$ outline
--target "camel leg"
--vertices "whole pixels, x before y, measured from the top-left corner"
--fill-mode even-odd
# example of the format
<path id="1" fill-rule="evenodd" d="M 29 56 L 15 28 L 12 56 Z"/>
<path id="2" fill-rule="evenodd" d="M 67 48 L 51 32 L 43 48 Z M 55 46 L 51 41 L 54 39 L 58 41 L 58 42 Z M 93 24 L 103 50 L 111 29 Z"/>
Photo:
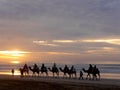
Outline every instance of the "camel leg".
<path id="1" fill-rule="evenodd" d="M 46 72 L 46 77 L 48 77 L 48 72 Z"/>
<path id="2" fill-rule="evenodd" d="M 93 74 L 93 79 L 91 80 L 95 80 L 96 79 L 97 81 L 97 75 L 95 74 Z"/>
<path id="3" fill-rule="evenodd" d="M 95 74 L 94 76 L 97 81 L 97 75 Z"/>
<path id="4" fill-rule="evenodd" d="M 29 78 L 29 71 L 27 74 Z"/>
<path id="5" fill-rule="evenodd" d="M 64 73 L 64 77 L 62 77 L 67 79 L 67 73 Z"/>
<path id="6" fill-rule="evenodd" d="M 32 77 L 34 76 L 35 72 L 33 72 Z"/>
<path id="7" fill-rule="evenodd" d="M 75 78 L 77 78 L 77 74 L 75 72 Z"/>
<path id="8" fill-rule="evenodd" d="M 89 74 L 87 74 L 86 81 L 88 78 Z"/>
<path id="9" fill-rule="evenodd" d="M 53 72 L 53 78 L 55 76 Z"/>
<path id="10" fill-rule="evenodd" d="M 98 73 L 99 81 L 100 79 L 100 73 Z"/>
<path id="11" fill-rule="evenodd" d="M 69 74 L 69 80 L 71 78 L 71 74 Z"/>
<path id="12" fill-rule="evenodd" d="M 56 73 L 58 78 L 59 78 L 59 73 L 60 72 Z"/>
<path id="13" fill-rule="evenodd" d="M 91 80 L 91 75 L 89 73 L 89 80 Z"/>
<path id="14" fill-rule="evenodd" d="M 89 80 L 91 80 L 91 75 L 89 74 L 87 74 L 86 80 L 87 80 L 89 76 Z"/>
<path id="15" fill-rule="evenodd" d="M 39 78 L 39 72 L 37 72 L 38 76 Z"/>
<path id="16" fill-rule="evenodd" d="M 40 77 L 42 77 L 43 73 L 44 72 L 41 72 Z"/>
<path id="17" fill-rule="evenodd" d="M 66 74 L 64 72 L 63 79 L 66 77 Z"/>

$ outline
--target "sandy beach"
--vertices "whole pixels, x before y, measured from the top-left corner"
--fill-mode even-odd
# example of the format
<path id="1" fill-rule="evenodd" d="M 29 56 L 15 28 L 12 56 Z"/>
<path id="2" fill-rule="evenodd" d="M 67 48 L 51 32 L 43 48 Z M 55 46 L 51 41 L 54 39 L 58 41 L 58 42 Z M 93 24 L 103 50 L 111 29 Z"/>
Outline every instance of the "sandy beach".
<path id="1" fill-rule="evenodd" d="M 54 78 L 51 77 L 47 78 L 41 77 L 43 78 L 39 77 L 25 77 L 21 78 L 20 76 L 16 76 L 12 77 L 13 76 L 6 76 L 8 75 L 4 76 L 2 74 L 0 77 L 0 90 L 120 90 L 120 80 L 107 79 L 99 80 L 101 81 L 86 80 L 70 79 Z"/>

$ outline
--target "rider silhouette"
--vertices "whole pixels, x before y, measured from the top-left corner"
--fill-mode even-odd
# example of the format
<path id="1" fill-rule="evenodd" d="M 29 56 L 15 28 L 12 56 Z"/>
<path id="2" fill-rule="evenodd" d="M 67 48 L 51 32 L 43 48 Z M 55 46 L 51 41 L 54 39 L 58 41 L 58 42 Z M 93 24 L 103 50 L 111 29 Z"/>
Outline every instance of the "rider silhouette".
<path id="1" fill-rule="evenodd" d="M 75 69 L 73 65 L 72 66 L 70 70 L 72 71 L 75 71 Z"/>
<path id="2" fill-rule="evenodd" d="M 69 69 L 67 65 L 65 63 L 64 71 L 66 71 L 66 73 Z"/>
<path id="3" fill-rule="evenodd" d="M 38 69 L 38 68 L 37 64 L 34 64 L 34 69 Z"/>
<path id="4" fill-rule="evenodd" d="M 93 68 L 93 72 L 95 72 L 97 69 L 96 64 Z"/>
<path id="5" fill-rule="evenodd" d="M 42 64 L 41 69 L 44 70 L 45 66 L 46 65 Z"/>
<path id="6" fill-rule="evenodd" d="M 52 68 L 54 69 L 58 68 L 56 66 L 56 63 L 54 63 Z"/>
<path id="7" fill-rule="evenodd" d="M 26 63 L 23 67 L 23 70 L 28 70 L 28 67 Z"/>
<path id="8" fill-rule="evenodd" d="M 84 72 L 80 71 L 80 75 L 79 80 L 82 79 L 83 81 L 83 73 Z"/>
<path id="9" fill-rule="evenodd" d="M 53 67 L 57 68 L 56 67 L 56 63 L 54 63 Z"/>
<path id="10" fill-rule="evenodd" d="M 93 68 L 93 67 L 90 63 L 89 65 L 89 69 L 88 69 L 90 72 Z"/>

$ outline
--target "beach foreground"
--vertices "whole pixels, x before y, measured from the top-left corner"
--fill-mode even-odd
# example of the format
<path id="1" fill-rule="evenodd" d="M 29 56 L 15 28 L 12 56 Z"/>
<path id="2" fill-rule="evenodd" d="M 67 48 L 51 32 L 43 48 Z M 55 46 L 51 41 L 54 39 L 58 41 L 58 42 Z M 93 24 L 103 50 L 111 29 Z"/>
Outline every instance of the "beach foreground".
<path id="1" fill-rule="evenodd" d="M 8 76 L 0 76 L 0 90 L 120 90 L 120 80 L 103 80 L 99 81 L 85 80 L 74 80 L 64 79 L 46 78 L 30 77 L 24 77 L 24 78 Z"/>

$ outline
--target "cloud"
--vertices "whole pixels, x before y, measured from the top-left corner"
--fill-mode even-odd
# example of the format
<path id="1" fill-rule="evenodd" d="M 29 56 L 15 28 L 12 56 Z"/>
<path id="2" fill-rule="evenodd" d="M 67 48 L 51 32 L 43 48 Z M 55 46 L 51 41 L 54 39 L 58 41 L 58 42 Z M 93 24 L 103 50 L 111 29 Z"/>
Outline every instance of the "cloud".
<path id="1" fill-rule="evenodd" d="M 98 42 L 103 43 L 107 43 L 111 44 L 120 45 L 120 39 L 99 39 L 97 40 L 83 40 L 83 42 L 91 42 L 92 43 L 97 42 L 100 43 Z"/>
<path id="2" fill-rule="evenodd" d="M 33 41 L 33 43 L 44 46 L 48 46 L 55 47 L 60 46 L 56 44 L 51 44 L 46 41 Z"/>
<path id="3" fill-rule="evenodd" d="M 58 43 L 74 43 L 78 41 L 74 40 L 53 40 L 53 42 Z"/>
<path id="4" fill-rule="evenodd" d="M 120 42 L 119 37 L 120 39 L 120 26 L 119 28 L 120 22 L 119 18 L 120 12 L 120 1 L 118 0 L 0 0 L 0 45 L 1 45 L 0 49 L 2 50 L 6 50 L 15 48 L 19 48 L 22 50 L 40 52 L 38 51 L 45 52 L 57 52 L 75 54 L 84 54 L 84 55 L 97 53 L 98 54 L 107 53 L 112 54 L 115 53 L 116 55 L 119 49 Z M 104 49 L 106 48 L 113 48 L 111 49 Z"/>
<path id="5" fill-rule="evenodd" d="M 94 39 L 90 40 L 88 39 L 84 39 L 78 40 L 80 39 L 76 40 L 78 39 L 74 40 L 59 40 L 43 41 L 33 41 L 33 43 L 39 45 L 43 47 L 40 47 L 42 51 L 47 52 L 47 51 L 52 52 L 61 53 L 59 52 L 63 53 L 63 52 L 68 54 L 71 55 L 76 55 L 87 54 L 85 55 L 89 54 L 93 55 L 95 54 L 100 55 L 98 54 L 103 55 L 103 54 L 106 55 L 110 55 L 110 54 L 114 55 L 118 53 L 119 53 L 119 42 L 120 40 L 118 39 Z"/>
<path id="6" fill-rule="evenodd" d="M 72 39 L 88 37 L 104 37 L 114 35 L 119 35 L 120 31 L 119 30 L 119 25 L 120 21 L 118 20 L 120 12 L 119 9 L 120 9 L 119 5 L 120 1 L 116 0 L 96 0 L 70 0 L 24 0 L 25 1 L 18 0 L 14 0 L 8 1 L 10 0 L 4 0 L 6 1 L 1 0 L 0 9 L 0 17 L 3 19 L 7 19 L 11 21 L 15 20 L 14 19 L 18 21 L 18 18 L 21 22 L 20 24 L 18 23 L 22 28 L 20 29 L 24 30 L 27 28 L 23 27 L 22 27 L 21 23 L 25 23 L 23 24 L 25 25 L 32 28 L 31 30 L 29 27 L 29 33 L 30 33 L 37 36 L 39 32 L 40 34 L 38 38 L 41 38 L 46 34 L 46 36 L 50 36 L 48 38 L 54 39 L 55 37 L 58 39 L 63 39 L 67 38 L 68 39 Z M 6 23 L 1 25 L 6 26 L 7 26 Z M 29 23 L 27 22 L 31 22 L 31 24 Z M 62 38 L 61 36 L 62 34 Z"/>

